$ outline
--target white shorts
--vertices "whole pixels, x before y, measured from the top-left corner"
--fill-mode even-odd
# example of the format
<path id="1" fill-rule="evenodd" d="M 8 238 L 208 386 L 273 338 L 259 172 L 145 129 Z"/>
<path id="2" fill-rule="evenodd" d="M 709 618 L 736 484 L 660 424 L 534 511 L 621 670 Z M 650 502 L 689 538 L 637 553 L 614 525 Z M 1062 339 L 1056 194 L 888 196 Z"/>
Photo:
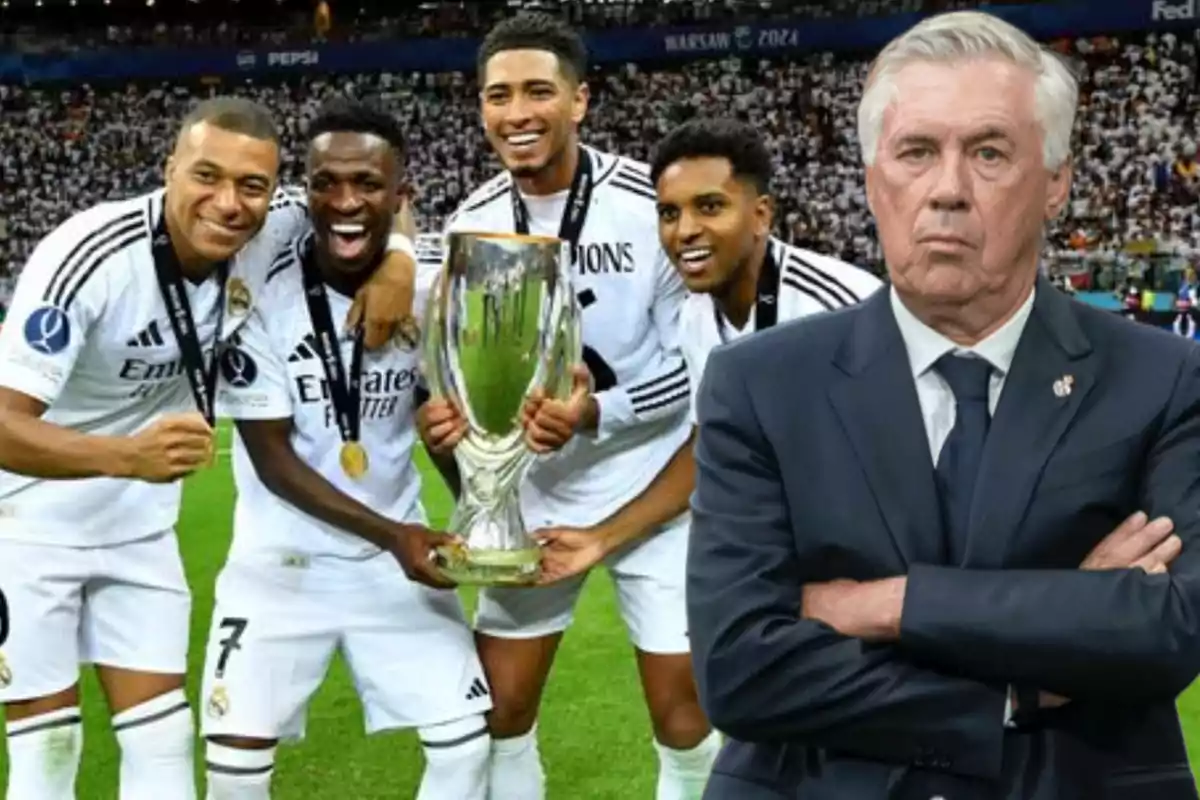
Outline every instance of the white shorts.
<path id="1" fill-rule="evenodd" d="M 239 736 L 268 739 L 303 738 L 309 699 L 322 683 L 334 653 L 341 649 L 364 707 L 366 732 L 437 725 L 491 710 L 491 697 L 458 594 L 409 582 L 392 556 L 384 553 L 365 560 L 318 558 L 292 562 L 235 560 L 226 564 L 216 584 L 216 600 L 203 675 L 201 727 L 204 736 Z"/>
<path id="2" fill-rule="evenodd" d="M 686 512 L 649 537 L 610 555 L 604 561 L 616 585 L 619 609 L 635 648 L 644 652 L 658 654 L 679 654 L 689 652 L 685 589 L 687 548 L 691 514 Z M 535 638 L 563 632 L 571 625 L 575 605 L 587 575 L 582 575 L 549 586 L 533 588 L 488 587 L 480 591 L 475 626 L 480 633 L 499 638 Z"/>
<path id="3" fill-rule="evenodd" d="M 191 602 L 175 534 L 170 530 L 136 541 L 97 548 L 79 548 L 0 540 L 0 703 L 46 697 L 78 683 L 81 664 L 95 664 L 145 672 L 178 675 L 186 674 Z"/>

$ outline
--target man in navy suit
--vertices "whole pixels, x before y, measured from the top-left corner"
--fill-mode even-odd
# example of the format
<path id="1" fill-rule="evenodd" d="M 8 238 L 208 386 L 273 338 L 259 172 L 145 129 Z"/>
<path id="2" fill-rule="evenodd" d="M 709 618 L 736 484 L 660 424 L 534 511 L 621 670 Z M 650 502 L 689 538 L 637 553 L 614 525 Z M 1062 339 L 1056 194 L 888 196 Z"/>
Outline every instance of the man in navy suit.
<path id="1" fill-rule="evenodd" d="M 868 79 L 858 117 L 868 193 L 892 285 L 856 307 L 778 326 L 714 351 L 700 390 L 688 592 L 691 642 L 701 700 L 714 725 L 729 736 L 705 792 L 713 800 L 1193 800 L 1197 797 L 1173 701 L 1200 671 L 1200 351 L 1194 343 L 1074 302 L 1037 275 L 1044 227 L 1068 202 L 1076 81 L 1063 64 L 1015 28 L 989 15 L 967 12 L 927 19 L 884 48 Z"/>

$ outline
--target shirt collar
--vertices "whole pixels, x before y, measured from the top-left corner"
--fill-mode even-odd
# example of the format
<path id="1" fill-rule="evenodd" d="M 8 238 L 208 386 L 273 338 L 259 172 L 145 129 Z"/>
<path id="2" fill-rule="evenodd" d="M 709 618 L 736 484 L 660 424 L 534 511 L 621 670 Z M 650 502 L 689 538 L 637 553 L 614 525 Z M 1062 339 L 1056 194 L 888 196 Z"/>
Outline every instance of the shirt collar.
<path id="1" fill-rule="evenodd" d="M 951 352 L 976 355 L 991 364 L 993 368 L 1003 375 L 1008 373 L 1020 338 L 1033 308 L 1035 290 L 1031 290 L 1029 296 L 1012 317 L 985 339 L 970 347 L 963 347 L 950 340 L 918 319 L 901 301 L 894 287 L 890 291 L 891 307 L 905 346 L 914 378 L 920 377 L 927 371 L 944 355 Z"/>

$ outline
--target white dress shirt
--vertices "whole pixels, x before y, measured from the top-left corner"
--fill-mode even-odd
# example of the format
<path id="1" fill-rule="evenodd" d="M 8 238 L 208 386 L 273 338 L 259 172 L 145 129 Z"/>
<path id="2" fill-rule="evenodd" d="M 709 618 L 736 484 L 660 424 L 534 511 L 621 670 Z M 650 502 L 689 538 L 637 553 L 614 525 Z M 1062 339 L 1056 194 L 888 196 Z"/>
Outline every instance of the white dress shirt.
<path id="1" fill-rule="evenodd" d="M 933 463 L 937 464 L 940 453 L 954 425 L 956 417 L 956 399 L 949 385 L 934 368 L 937 361 L 948 352 L 957 356 L 982 358 L 993 367 L 989 387 L 989 415 L 994 414 L 1021 335 L 1032 311 L 1035 293 L 1032 289 L 1028 298 L 1007 322 L 984 339 L 970 347 L 962 347 L 920 321 L 901 301 L 894 287 L 890 289 L 891 306 L 906 350 L 915 384 Z M 1013 689 L 1010 685 L 1004 715 L 1004 725 L 1011 725 Z"/>
<path id="2" fill-rule="evenodd" d="M 893 286 L 890 290 L 891 306 L 908 355 L 933 461 L 936 466 L 942 448 L 954 425 L 956 417 L 956 401 L 950 386 L 933 367 L 947 353 L 982 358 L 993 367 L 989 388 L 989 414 L 994 414 L 1021 335 L 1031 313 L 1034 300 L 1034 292 L 1005 324 L 981 341 L 971 347 L 962 347 L 920 321 L 902 302 Z"/>

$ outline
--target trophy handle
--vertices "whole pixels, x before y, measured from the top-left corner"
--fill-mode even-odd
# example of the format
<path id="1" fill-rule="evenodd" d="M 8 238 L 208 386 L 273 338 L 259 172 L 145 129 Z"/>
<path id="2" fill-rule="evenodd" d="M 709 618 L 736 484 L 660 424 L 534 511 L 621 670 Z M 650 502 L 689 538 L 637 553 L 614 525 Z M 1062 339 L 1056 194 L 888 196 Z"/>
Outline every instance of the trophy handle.
<path id="1" fill-rule="evenodd" d="M 444 331 L 441 299 L 445 291 L 449 276 L 444 268 L 434 282 L 426 300 L 425 317 L 425 334 L 423 338 L 422 357 L 422 372 L 431 397 L 440 398 L 447 397 L 446 387 L 441 379 L 445 365 L 440 363 Z"/>

